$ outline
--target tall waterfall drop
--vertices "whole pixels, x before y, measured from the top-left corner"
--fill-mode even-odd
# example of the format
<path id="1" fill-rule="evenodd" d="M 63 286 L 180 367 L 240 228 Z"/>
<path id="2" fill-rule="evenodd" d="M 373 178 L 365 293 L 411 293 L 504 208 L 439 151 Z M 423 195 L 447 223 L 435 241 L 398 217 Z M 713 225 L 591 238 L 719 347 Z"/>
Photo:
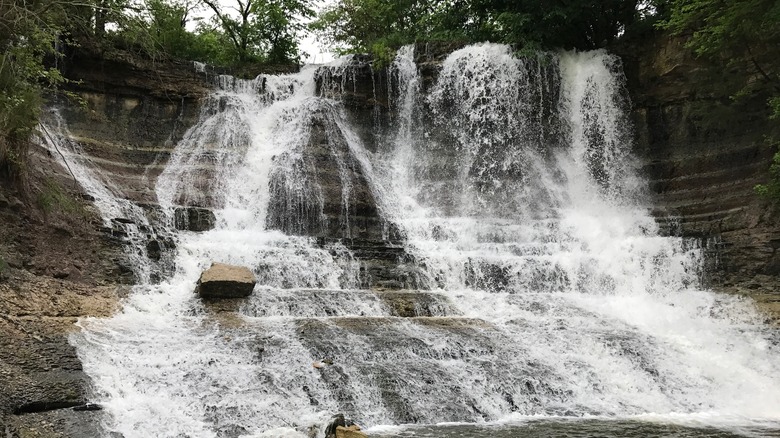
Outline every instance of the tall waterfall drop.
<path id="1" fill-rule="evenodd" d="M 164 266 L 147 258 L 139 238 L 129 243 L 138 282 L 118 313 L 110 319 L 85 319 L 71 339 L 94 385 L 94 401 L 106 408 L 105 437 L 306 437 L 314 429 L 321 435 L 331 415 L 342 412 L 376 436 L 457 436 L 446 427 L 598 420 L 673 424 L 757 434 L 780 429 L 780 358 L 773 332 L 763 325 L 751 302 L 702 289 L 702 254 L 696 243 L 662 235 L 649 211 L 649 197 L 631 152 L 631 130 L 618 59 L 604 52 L 546 54 L 518 59 L 507 46 L 485 44 L 466 47 L 449 55 L 433 78 L 422 76 L 412 46 L 402 48 L 388 70 L 386 95 L 388 124 L 368 113 L 360 126 L 348 106 L 351 59 L 287 76 L 262 76 L 250 82 L 221 76 L 213 93 L 203 104 L 199 122 L 184 135 L 156 183 L 157 211 L 146 215 L 83 159 L 61 120 L 57 148 L 106 218 L 130 215 L 173 243 Z M 259 280 L 252 296 L 240 302 L 207 303 L 192 292 L 199 276 L 213 261 L 248 266 Z M 215 228 L 202 232 L 176 230 L 176 211 L 183 206 L 210 209 L 216 216 Z M 316 369 L 312 363 L 326 359 L 333 364 Z M 422 431 L 413 428 L 450 423 Z"/>

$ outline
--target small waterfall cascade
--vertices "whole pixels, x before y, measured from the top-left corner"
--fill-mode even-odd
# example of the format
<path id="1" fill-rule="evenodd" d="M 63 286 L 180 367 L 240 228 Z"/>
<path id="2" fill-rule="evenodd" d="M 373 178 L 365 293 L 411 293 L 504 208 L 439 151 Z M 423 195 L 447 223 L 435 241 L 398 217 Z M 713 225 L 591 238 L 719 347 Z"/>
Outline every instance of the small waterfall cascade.
<path id="1" fill-rule="evenodd" d="M 127 242 L 125 254 L 135 277 L 140 283 L 148 283 L 161 274 L 163 268 L 150 262 L 146 242 L 157 237 L 157 232 L 152 225 L 144 209 L 125 198 L 120 187 L 116 184 L 90 160 L 80 144 L 73 140 L 66 123 L 59 111 L 52 109 L 43 115 L 38 131 L 39 135 L 38 142 L 46 148 L 83 188 L 87 195 L 91 197 L 103 220 L 104 229 L 114 237 Z"/>
<path id="2" fill-rule="evenodd" d="M 261 76 L 251 81 L 218 76 L 213 94 L 204 101 L 199 121 L 183 136 L 155 185 L 160 214 L 142 224 L 173 237 L 169 257 L 175 269 L 155 279 L 142 273 L 119 313 L 108 319 L 85 318 L 71 340 L 94 384 L 94 400 L 106 408 L 105 436 L 138 437 L 305 437 L 313 430 L 321 435 L 330 416 L 340 411 L 371 431 L 390 425 L 457 423 L 491 424 L 534 419 L 605 418 L 728 427 L 780 427 L 780 356 L 770 328 L 763 326 L 751 302 L 702 290 L 700 250 L 692 241 L 660 235 L 630 151 L 631 133 L 618 59 L 604 52 L 546 54 L 518 58 L 506 46 L 482 43 L 449 54 L 435 80 L 423 81 L 412 46 L 402 48 L 388 69 L 390 125 L 356 126 L 348 103 L 350 59 L 286 76 Z M 61 121 L 50 137 L 108 222 L 138 209 L 82 158 Z M 248 266 L 259 280 L 252 297 L 220 306 L 203 302 L 193 292 L 199 274 L 213 262 Z M 366 282 L 368 252 L 391 272 L 396 264 L 412 263 L 419 274 L 421 290 L 394 289 Z M 214 229 L 198 232 L 176 228 L 176 210 L 183 208 L 209 209 L 215 215 Z M 390 227 L 404 242 L 395 260 L 365 242 L 387 241 Z M 143 239 L 130 240 L 128 252 L 139 266 L 153 266 L 143 259 Z M 367 128 L 380 146 L 374 150 L 362 143 Z"/>

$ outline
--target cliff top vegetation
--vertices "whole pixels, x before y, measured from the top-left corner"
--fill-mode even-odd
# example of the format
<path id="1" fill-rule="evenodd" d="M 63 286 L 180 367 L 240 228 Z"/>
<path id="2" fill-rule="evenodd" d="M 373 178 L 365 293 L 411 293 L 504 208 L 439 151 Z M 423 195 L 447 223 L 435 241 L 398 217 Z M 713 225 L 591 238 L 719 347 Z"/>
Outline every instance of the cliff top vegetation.
<path id="1" fill-rule="evenodd" d="M 307 27 L 338 53 L 369 52 L 381 63 L 391 60 L 395 50 L 404 44 L 429 41 L 455 41 L 464 43 L 488 41 L 510 44 L 522 51 L 563 48 L 584 50 L 605 47 L 622 36 L 636 35 L 658 26 L 679 34 L 690 35 L 690 49 L 714 62 L 744 69 L 733 89 L 734 98 L 757 93 L 765 94 L 776 118 L 780 115 L 780 0 L 624 0 L 547 2 L 542 0 L 336 0 L 315 16 L 314 0 L 0 0 L 0 178 L 19 179 L 23 174 L 28 139 L 35 128 L 43 90 L 56 88 L 67 81 L 55 67 L 63 45 L 81 45 L 105 50 L 126 49 L 145 57 L 195 60 L 228 68 L 260 63 L 300 63 L 300 37 Z"/>

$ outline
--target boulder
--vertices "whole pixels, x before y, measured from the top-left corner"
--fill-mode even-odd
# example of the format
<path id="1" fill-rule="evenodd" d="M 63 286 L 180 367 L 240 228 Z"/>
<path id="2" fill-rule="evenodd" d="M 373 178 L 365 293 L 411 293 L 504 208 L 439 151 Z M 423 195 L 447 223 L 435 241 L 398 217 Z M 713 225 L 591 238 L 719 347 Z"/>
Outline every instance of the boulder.
<path id="1" fill-rule="evenodd" d="M 177 230 L 185 230 L 197 232 L 207 231 L 214 228 L 216 220 L 214 213 L 209 209 L 198 207 L 179 207 L 174 210 L 174 225 Z"/>
<path id="2" fill-rule="evenodd" d="M 252 292 L 256 283 L 254 275 L 248 268 L 218 263 L 213 263 L 210 268 L 204 271 L 200 277 L 197 284 L 196 291 L 202 298 L 236 298 L 249 296 Z"/>
<path id="3" fill-rule="evenodd" d="M 337 414 L 332 418 L 325 431 L 325 438 L 367 438 L 366 434 L 360 432 L 361 428 L 350 420 L 346 419 L 343 414 Z"/>
<path id="4" fill-rule="evenodd" d="M 365 433 L 361 432 L 359 426 L 354 425 L 345 427 L 343 426 L 336 426 L 336 435 L 335 433 L 336 438 L 367 438 L 367 435 Z"/>

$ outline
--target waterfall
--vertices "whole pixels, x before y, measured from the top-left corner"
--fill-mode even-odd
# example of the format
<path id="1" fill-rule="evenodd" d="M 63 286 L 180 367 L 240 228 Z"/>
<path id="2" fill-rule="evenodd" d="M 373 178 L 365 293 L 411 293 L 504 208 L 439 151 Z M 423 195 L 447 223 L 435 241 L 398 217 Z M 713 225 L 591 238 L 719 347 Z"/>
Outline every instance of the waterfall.
<path id="1" fill-rule="evenodd" d="M 649 198 L 631 152 L 631 130 L 620 62 L 605 52 L 545 54 L 519 58 L 506 46 L 482 43 L 450 53 L 434 81 L 423 80 L 412 45 L 401 49 L 388 71 L 390 125 L 369 127 L 381 147 L 369 151 L 344 96 L 357 92 L 351 58 L 288 76 L 262 76 L 250 81 L 218 76 L 213 93 L 203 103 L 200 118 L 178 143 L 155 186 L 160 213 L 152 221 L 83 158 L 60 118 L 52 140 L 107 220 L 125 216 L 159 234 L 172 235 L 171 270 L 154 279 L 142 273 L 120 312 L 108 319 L 85 318 L 71 339 L 94 385 L 93 399 L 106 408 L 105 436 L 140 437 L 236 437 L 307 436 L 310 430 L 322 432 L 329 416 L 340 411 L 379 435 L 390 426 L 448 423 L 499 424 L 534 420 L 603 419 L 731 427 L 780 427 L 780 362 L 776 345 L 750 301 L 706 291 L 700 284 L 701 250 L 693 241 L 661 235 L 649 211 Z M 212 261 L 248 266 L 259 280 L 252 297 L 223 307 L 203 302 L 192 292 L 199 275 Z M 392 290 L 368 285 L 371 258 L 389 272 L 403 261 L 414 265 L 423 290 Z M 197 233 L 174 227 L 177 208 L 209 208 L 216 217 L 214 229 Z M 155 269 L 143 252 L 146 236 L 141 233 L 127 245 L 139 272 Z M 404 237 L 402 249 L 385 241 L 390 224 Z M 311 363 L 326 359 L 333 364 L 315 369 Z"/>
<path id="2" fill-rule="evenodd" d="M 778 398 L 767 397 L 766 385 L 777 389 L 771 357 L 777 357 L 749 303 L 700 289 L 701 252 L 695 243 L 661 235 L 645 204 L 643 184 L 630 153 L 630 130 L 618 59 L 603 52 L 570 53 L 518 60 L 506 46 L 484 44 L 456 51 L 447 58 L 437 81 L 427 95 L 420 93 L 417 77 L 405 71 L 411 53 L 401 50 L 394 66 L 409 85 L 399 84 L 401 102 L 416 102 L 424 108 L 399 104 L 400 136 L 388 162 L 411 162 L 413 171 L 376 173 L 392 177 L 376 184 L 413 190 L 389 195 L 407 202 L 397 206 L 394 216 L 408 236 L 407 246 L 425 268 L 429 285 L 450 297 L 460 315 L 490 323 L 512 346 L 501 349 L 516 359 L 511 378 L 492 368 L 488 375 L 458 363 L 465 372 L 454 380 L 474 391 L 490 380 L 502 382 L 476 400 L 493 399 L 494 404 L 478 408 L 484 419 L 500 418 L 507 412 L 553 415 L 640 415 L 644 413 L 716 412 L 723 417 L 775 416 Z M 408 126 L 420 110 L 432 113 L 433 123 Z M 424 132 L 420 137 L 408 141 L 402 138 L 407 132 Z M 494 367 L 503 355 L 496 351 L 490 361 Z"/>
<path id="3" fill-rule="evenodd" d="M 150 262 L 146 245 L 146 240 L 157 236 L 144 209 L 127 199 L 119 186 L 112 181 L 110 177 L 90 160 L 80 144 L 73 140 L 66 123 L 59 111 L 53 109 L 43 115 L 39 130 L 39 141 L 64 168 L 73 176 L 92 199 L 102 218 L 104 227 L 112 236 L 129 242 L 125 252 L 135 278 L 142 283 L 149 283 L 155 275 L 160 276 L 160 267 Z"/>

